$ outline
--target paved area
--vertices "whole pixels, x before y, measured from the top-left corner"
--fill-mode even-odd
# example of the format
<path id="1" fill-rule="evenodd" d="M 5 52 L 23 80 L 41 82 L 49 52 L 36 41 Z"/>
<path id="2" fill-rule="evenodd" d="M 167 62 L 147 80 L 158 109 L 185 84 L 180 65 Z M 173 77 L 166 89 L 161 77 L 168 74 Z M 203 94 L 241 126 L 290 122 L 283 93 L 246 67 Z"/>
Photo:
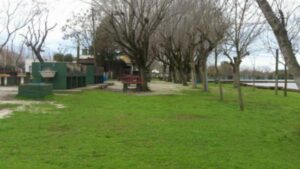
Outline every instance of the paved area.
<path id="1" fill-rule="evenodd" d="M 255 86 L 262 87 L 275 87 L 275 83 L 255 83 Z M 299 90 L 296 84 L 297 83 L 288 83 L 288 89 L 295 90 Z M 279 83 L 278 86 L 280 88 L 284 88 L 284 83 Z M 250 85 L 251 85 L 252 87 L 253 83 L 247 83 L 245 84 Z"/>
<path id="2" fill-rule="evenodd" d="M 18 89 L 17 87 L 0 87 L 0 102 L 3 101 L 5 101 L 15 99 L 13 98 L 17 95 Z"/>

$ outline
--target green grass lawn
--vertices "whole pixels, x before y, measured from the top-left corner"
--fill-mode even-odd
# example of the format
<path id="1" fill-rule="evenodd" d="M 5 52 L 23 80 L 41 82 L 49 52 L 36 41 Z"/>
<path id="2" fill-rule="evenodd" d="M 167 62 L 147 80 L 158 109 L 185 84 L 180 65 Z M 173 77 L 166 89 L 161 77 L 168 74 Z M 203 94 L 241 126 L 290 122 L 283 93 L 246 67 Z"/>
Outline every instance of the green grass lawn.
<path id="1" fill-rule="evenodd" d="M 225 87 L 225 102 L 218 101 L 217 87 L 212 85 L 210 93 L 203 93 L 199 90 L 195 91 L 184 91 L 182 95 L 154 96 L 143 96 L 129 95 L 98 90 L 62 96 L 55 96 L 51 99 L 66 106 L 65 109 L 48 108 L 46 113 L 35 113 L 17 112 L 10 118 L 0 120 L 0 168 L 7 169 L 124 169 L 244 169 L 299 169 L 300 165 L 300 93 L 289 93 L 289 97 L 275 96 L 271 90 L 257 90 L 253 92 L 251 88 L 243 88 L 246 104 L 246 111 L 240 112 L 236 100 L 236 91 L 229 86 Z M 40 109 L 48 106 L 40 104 Z"/>
<path id="2" fill-rule="evenodd" d="M 17 105 L 11 104 L 0 104 L 0 110 L 4 109 L 8 109 L 17 107 Z"/>

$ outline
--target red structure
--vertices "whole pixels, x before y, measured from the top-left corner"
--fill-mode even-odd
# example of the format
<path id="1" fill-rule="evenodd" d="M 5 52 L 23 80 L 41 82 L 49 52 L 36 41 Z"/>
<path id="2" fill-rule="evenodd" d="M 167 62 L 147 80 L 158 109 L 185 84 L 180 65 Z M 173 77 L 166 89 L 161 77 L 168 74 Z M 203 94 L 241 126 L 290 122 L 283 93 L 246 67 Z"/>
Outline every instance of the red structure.
<path id="1" fill-rule="evenodd" d="M 123 90 L 124 92 L 128 90 L 128 86 L 133 85 L 131 84 L 136 85 L 136 90 L 140 90 L 141 86 L 143 83 L 143 79 L 138 75 L 125 75 L 121 76 L 120 80 L 123 84 Z"/>
<path id="2" fill-rule="evenodd" d="M 11 67 L 12 68 L 8 67 L 0 67 L 0 74 L 17 74 L 18 72 L 15 68 Z"/>

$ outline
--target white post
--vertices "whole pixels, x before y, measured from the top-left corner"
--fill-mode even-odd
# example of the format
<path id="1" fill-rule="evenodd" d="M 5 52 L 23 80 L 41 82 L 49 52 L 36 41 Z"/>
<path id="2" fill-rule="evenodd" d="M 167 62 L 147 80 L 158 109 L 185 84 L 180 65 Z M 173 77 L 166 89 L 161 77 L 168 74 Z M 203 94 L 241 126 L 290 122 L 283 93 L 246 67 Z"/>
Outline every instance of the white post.
<path id="1" fill-rule="evenodd" d="M 21 77 L 20 80 L 21 80 L 20 84 L 24 84 L 24 77 Z"/>
<path id="2" fill-rule="evenodd" d="M 9 77 L 4 77 L 4 86 L 7 86 L 7 78 Z"/>

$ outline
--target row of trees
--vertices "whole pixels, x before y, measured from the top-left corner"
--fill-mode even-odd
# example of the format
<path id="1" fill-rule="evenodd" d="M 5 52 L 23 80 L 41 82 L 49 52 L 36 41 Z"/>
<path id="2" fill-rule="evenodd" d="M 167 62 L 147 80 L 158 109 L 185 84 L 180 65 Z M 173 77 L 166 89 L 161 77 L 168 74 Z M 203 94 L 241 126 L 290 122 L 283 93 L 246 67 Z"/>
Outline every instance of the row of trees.
<path id="1" fill-rule="evenodd" d="M 59 53 L 55 53 L 53 56 L 53 60 L 54 60 L 58 62 L 73 62 L 74 60 L 74 58 L 72 54 L 67 54 Z"/>
<path id="2" fill-rule="evenodd" d="M 249 80 L 254 80 L 258 79 L 265 80 L 273 80 L 275 79 L 277 75 L 276 71 L 272 71 L 270 67 L 266 66 L 258 66 L 260 67 L 255 67 L 255 69 L 251 67 L 245 67 L 241 68 L 240 75 L 241 73 L 241 79 Z M 217 69 L 216 69 L 215 65 L 212 65 L 208 66 L 207 73 L 208 71 L 208 77 L 212 80 L 218 81 L 218 77 L 224 80 L 233 80 L 234 76 L 232 67 L 228 61 L 223 61 L 218 65 Z M 282 69 L 278 71 L 278 79 L 285 79 L 285 71 L 286 70 Z M 288 79 L 293 79 L 292 75 L 288 75 Z M 219 70 L 219 73 L 216 71 Z"/>
<path id="3" fill-rule="evenodd" d="M 277 5 L 277 11 L 273 11 L 272 7 L 267 0 L 205 0 L 201 1 L 193 0 L 154 0 L 150 1 L 144 0 L 93 0 L 92 4 L 96 13 L 101 15 L 101 21 L 98 30 L 105 33 L 93 39 L 108 40 L 105 44 L 99 45 L 103 47 L 98 53 L 112 53 L 117 50 L 127 55 L 135 62 L 141 73 L 142 79 L 147 79 L 147 73 L 154 60 L 157 60 L 169 67 L 169 71 L 173 81 L 182 83 L 185 86 L 190 79 L 194 89 L 196 86 L 196 79 L 201 79 L 204 91 L 208 91 L 207 74 L 207 60 L 210 55 L 215 55 L 215 67 L 218 75 L 218 59 L 220 55 L 226 56 L 232 68 L 234 77 L 235 85 L 239 94 L 238 96 L 241 110 L 244 109 L 242 93 L 240 83 L 240 66 L 244 58 L 251 54 L 252 46 L 266 28 L 266 20 L 272 28 L 290 72 L 294 75 L 296 82 L 300 87 L 300 68 L 295 56 L 295 48 L 290 41 L 296 41 L 290 37 L 291 32 L 288 28 L 287 21 L 292 16 L 293 12 L 285 13 L 280 7 L 281 2 L 274 0 L 273 3 Z M 148 89 L 147 80 L 145 80 L 142 89 L 147 92 Z M 296 24 L 289 26 L 294 28 Z M 220 92 L 222 92 L 221 86 L 220 82 Z"/>
<path id="4" fill-rule="evenodd" d="M 233 72 L 234 80 L 237 90 L 241 110 L 244 109 L 242 92 L 240 84 L 240 66 L 244 58 L 252 53 L 252 46 L 265 29 L 267 20 L 272 29 L 280 47 L 286 65 L 294 76 L 300 88 L 300 67 L 295 57 L 296 41 L 299 31 L 292 29 L 298 26 L 290 23 L 299 23 L 299 19 L 292 17 L 294 12 L 288 13 L 281 9 L 279 0 L 273 0 L 278 8 L 275 12 L 267 0 L 184 0 L 92 0 L 92 8 L 71 18 L 62 29 L 65 33 L 66 40 L 72 38 L 77 44 L 77 57 L 81 47 L 89 48 L 100 62 L 111 59 L 118 53 L 127 54 L 139 69 L 144 83 L 141 87 L 143 91 L 149 91 L 147 76 L 150 67 L 154 61 L 159 61 L 169 68 L 171 80 L 187 85 L 187 81 L 191 81 L 193 88 L 196 88 L 196 82 L 198 78 L 202 83 L 204 91 L 208 92 L 208 72 L 207 64 L 209 56 L 213 55 L 215 59 L 216 76 L 220 85 L 220 98 L 223 99 L 222 86 L 220 79 L 219 60 L 220 56 L 226 56 Z M 18 31 L 22 32 L 25 45 L 30 48 L 40 62 L 44 61 L 41 55 L 48 33 L 57 26 L 48 24 L 48 11 L 43 4 L 36 1 L 20 1 L 13 8 L 8 0 L 7 1 L 8 6 L 6 11 L 1 13 L 5 27 L 1 29 L 7 32 L 1 34 L 7 37 L 0 45 L 0 52 Z M 30 12 L 26 15 L 17 12 L 26 7 Z M 25 18 L 17 21 L 16 16 L 21 16 Z"/>

